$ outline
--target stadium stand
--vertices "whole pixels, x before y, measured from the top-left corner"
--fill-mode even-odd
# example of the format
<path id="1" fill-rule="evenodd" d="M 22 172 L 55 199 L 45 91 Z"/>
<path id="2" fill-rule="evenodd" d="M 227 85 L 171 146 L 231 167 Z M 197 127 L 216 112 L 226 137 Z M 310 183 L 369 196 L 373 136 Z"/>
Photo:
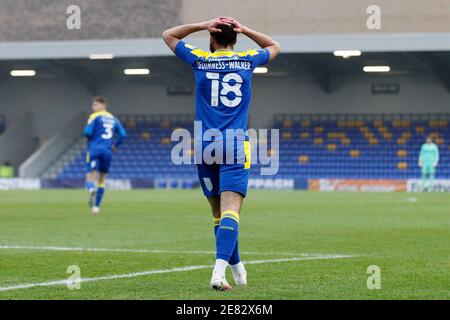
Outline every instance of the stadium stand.
<path id="1" fill-rule="evenodd" d="M 277 178 L 335 178 L 358 179 L 399 179 L 420 177 L 420 171 L 417 165 L 420 147 L 427 135 L 431 135 L 439 146 L 441 152 L 439 169 L 437 175 L 441 178 L 450 178 L 449 141 L 450 131 L 449 127 L 450 115 L 302 115 L 278 114 L 274 116 L 272 127 L 280 129 L 280 167 Z M 170 161 L 171 149 L 175 143 L 170 141 L 171 132 L 178 127 L 193 131 L 193 115 L 130 115 L 120 117 L 127 128 L 128 136 L 120 151 L 114 158 L 110 176 L 114 178 L 163 178 L 196 179 L 196 171 L 194 165 L 177 166 Z M 84 138 L 80 140 L 65 156 L 63 163 L 55 176 L 64 179 L 83 178 L 85 173 Z M 252 170 L 252 177 L 259 175 L 259 170 Z M 259 168 L 258 163 L 253 169 Z"/>
<path id="2" fill-rule="evenodd" d="M 129 178 L 165 178 L 194 179 L 198 176 L 194 165 L 186 165 L 178 166 L 172 163 L 171 158 L 171 149 L 175 143 L 172 143 L 170 139 L 173 130 L 177 128 L 185 128 L 193 133 L 193 115 L 131 115 L 127 116 L 119 116 L 119 118 L 126 128 L 127 132 L 127 137 L 125 143 L 120 147 L 120 151 L 115 155 L 111 168 L 110 177 L 118 179 Z M 56 176 L 63 179 L 82 178 L 85 174 L 85 150 L 83 147 L 84 138 L 74 147 L 77 152 L 68 160 L 68 163 Z M 72 152 L 69 150 L 68 155 Z"/>
<path id="3" fill-rule="evenodd" d="M 400 179 L 420 176 L 420 171 L 417 164 L 420 147 L 424 142 L 426 136 L 431 135 L 440 148 L 441 158 L 438 173 L 439 177 L 450 177 L 450 163 L 447 156 L 449 149 L 448 141 L 443 138 L 448 138 L 449 132 L 448 124 L 450 119 L 449 115 L 276 115 L 274 121 L 274 127 L 280 128 L 280 167 L 279 176 L 286 177 L 329 178 L 364 179 Z"/>

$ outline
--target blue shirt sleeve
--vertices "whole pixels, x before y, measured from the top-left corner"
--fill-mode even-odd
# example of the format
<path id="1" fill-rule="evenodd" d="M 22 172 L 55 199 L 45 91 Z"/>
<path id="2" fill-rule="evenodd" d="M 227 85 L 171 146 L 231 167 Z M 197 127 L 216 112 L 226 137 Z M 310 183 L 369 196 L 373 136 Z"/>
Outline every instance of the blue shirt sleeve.
<path id="1" fill-rule="evenodd" d="M 175 49 L 175 53 L 177 57 L 178 57 L 185 62 L 190 65 L 192 65 L 199 57 L 204 56 L 208 53 L 191 45 L 184 42 L 184 41 L 180 40 L 177 44 Z"/>
<path id="2" fill-rule="evenodd" d="M 256 52 L 256 54 L 252 55 L 253 64 L 252 62 L 253 69 L 254 68 L 258 66 L 268 64 L 270 57 L 270 52 L 268 49 L 264 48 L 265 49 L 250 50 Z"/>
<path id="3" fill-rule="evenodd" d="M 115 147 L 117 147 L 122 144 L 124 139 L 126 138 L 127 134 L 125 130 L 120 121 L 116 118 L 116 131 L 118 134 L 118 138 L 115 144 Z"/>
<path id="4" fill-rule="evenodd" d="M 87 125 L 86 126 L 84 130 L 84 135 L 88 138 L 90 138 L 92 136 L 95 124 L 95 119 L 92 121 L 93 120 L 89 120 Z"/>

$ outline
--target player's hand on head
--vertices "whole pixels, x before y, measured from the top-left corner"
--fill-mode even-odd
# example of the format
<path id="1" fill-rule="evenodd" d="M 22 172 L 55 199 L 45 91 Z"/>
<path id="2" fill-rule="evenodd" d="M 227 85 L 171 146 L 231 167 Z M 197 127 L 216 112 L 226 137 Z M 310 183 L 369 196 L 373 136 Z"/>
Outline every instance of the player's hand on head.
<path id="1" fill-rule="evenodd" d="M 217 28 L 220 25 L 231 25 L 231 22 L 229 18 L 225 17 L 217 17 L 207 22 L 206 27 L 207 29 L 210 33 L 221 32 L 221 30 Z"/>
<path id="2" fill-rule="evenodd" d="M 234 31 L 237 33 L 242 33 L 244 28 L 244 27 L 240 22 L 233 18 L 227 18 L 230 20 L 228 20 L 234 28 Z"/>

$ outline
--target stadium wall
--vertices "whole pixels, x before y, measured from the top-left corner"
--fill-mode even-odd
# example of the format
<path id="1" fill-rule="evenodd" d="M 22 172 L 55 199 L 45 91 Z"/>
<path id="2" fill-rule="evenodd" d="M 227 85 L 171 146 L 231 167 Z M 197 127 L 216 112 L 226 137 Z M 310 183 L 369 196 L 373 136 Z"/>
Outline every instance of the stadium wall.
<path id="1" fill-rule="evenodd" d="M 32 152 L 36 150 L 37 146 L 37 142 L 32 133 L 32 128 L 31 124 L 32 120 L 32 114 L 29 112 L 21 115 L 0 137 L 0 163 L 2 164 L 6 161 L 10 162 L 16 169 Z"/>
<path id="2" fill-rule="evenodd" d="M 434 0 L 430 1 L 416 0 L 379 0 L 375 2 L 371 0 L 323 0 L 319 1 L 305 0 L 231 0 L 213 3 L 207 0 L 168 0 L 162 1 L 134 0 L 79 0 L 75 2 L 71 0 L 1 0 L 0 5 L 0 41 L 33 41 L 42 40 L 51 41 L 60 40 L 145 38 L 158 37 L 165 28 L 184 22 L 200 21 L 219 15 L 230 15 L 264 32 L 280 35 L 366 33 L 370 32 L 383 33 L 408 32 L 449 32 L 450 11 L 444 9 L 450 7 L 450 0 Z M 381 8 L 382 25 L 380 30 L 371 31 L 366 27 L 367 7 L 374 4 Z M 69 30 L 66 26 L 67 15 L 66 10 L 69 5 L 78 5 L 81 10 L 81 29 Z"/>
<path id="3" fill-rule="evenodd" d="M 275 113 L 321 113 L 344 114 L 353 113 L 358 114 L 375 113 L 446 113 L 450 111 L 449 94 L 438 80 L 432 77 L 392 76 L 387 77 L 379 76 L 355 78 L 351 77 L 340 77 L 333 80 L 335 91 L 331 94 L 324 93 L 314 79 L 305 73 L 294 77 L 254 76 L 253 99 L 250 118 L 252 128 L 267 127 Z M 91 94 L 82 84 L 74 80 L 13 79 L 2 83 L 3 93 L 0 97 L 0 114 L 5 114 L 7 123 L 14 123 L 23 113 L 31 111 L 33 114 L 32 132 L 43 143 L 59 131 L 69 121 L 79 113 L 90 113 Z M 194 95 L 167 96 L 165 82 L 123 82 L 104 83 L 99 88 L 99 92 L 110 100 L 112 112 L 118 114 L 194 114 Z M 371 83 L 400 83 L 400 93 L 395 95 L 371 95 Z"/>
<path id="4" fill-rule="evenodd" d="M 181 0 L 150 1 L 146 0 L 80 0 L 76 1 L 70 0 L 1 0 L 0 5 L 0 41 L 14 42 L 19 41 L 45 41 L 95 39 L 118 39 L 159 37 L 162 31 L 170 26 L 180 23 L 180 14 Z M 80 9 L 80 29 L 68 29 L 66 23 L 68 16 L 66 9 L 72 5 L 77 5 Z"/>
<path id="5" fill-rule="evenodd" d="M 229 15 L 241 20 L 245 23 L 258 29 L 271 34 L 310 34 L 363 33 L 374 32 L 367 28 L 367 8 L 372 5 L 377 5 L 381 8 L 382 25 L 380 30 L 374 30 L 379 33 L 410 32 L 449 32 L 450 10 L 442 10 L 450 7 L 450 0 L 435 0 L 431 1 L 413 0 L 323 0 L 319 1 L 307 0 L 265 0 L 253 1 L 229 0 L 226 5 L 213 5 L 207 0 L 183 0 L 182 22 L 198 21 L 210 16 Z"/>
<path id="6" fill-rule="evenodd" d="M 53 80 L 35 79 L 14 79 L 1 81 L 2 93 L 0 96 L 0 114 L 5 114 L 7 126 L 17 121 L 21 115 L 27 112 L 32 112 L 31 130 L 33 135 L 39 137 L 39 144 L 43 144 L 55 134 L 63 128 L 64 124 L 81 112 L 88 112 L 87 108 L 91 99 L 91 95 L 83 85 L 76 81 L 64 79 Z"/>
<path id="7" fill-rule="evenodd" d="M 340 179 L 319 179 L 315 180 L 297 179 L 249 179 L 249 189 L 282 190 L 305 190 L 325 192 L 422 192 L 421 183 L 421 179 L 389 180 L 362 180 Z M 110 190 L 157 189 L 188 189 L 199 188 L 199 184 L 198 180 L 156 179 L 108 179 L 106 187 Z M 80 189 L 84 188 L 84 179 L 50 179 L 28 178 L 14 178 L 10 179 L 0 178 L 0 190 L 30 190 L 72 188 Z M 450 179 L 437 179 L 434 183 L 434 192 L 450 192 Z"/>

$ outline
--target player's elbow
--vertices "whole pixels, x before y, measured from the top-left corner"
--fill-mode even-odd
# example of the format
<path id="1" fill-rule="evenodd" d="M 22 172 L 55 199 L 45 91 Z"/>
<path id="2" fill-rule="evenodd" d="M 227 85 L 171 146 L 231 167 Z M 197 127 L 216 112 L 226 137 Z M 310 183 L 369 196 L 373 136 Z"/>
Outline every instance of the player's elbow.
<path id="1" fill-rule="evenodd" d="M 281 51 L 281 45 L 278 43 L 280 42 L 274 41 L 273 48 L 274 46 L 274 51 L 276 54 L 277 56 Z"/>
<path id="2" fill-rule="evenodd" d="M 163 30 L 162 37 L 166 44 L 169 44 L 172 37 L 170 30 L 171 29 L 168 29 L 164 31 Z"/>
<path id="3" fill-rule="evenodd" d="M 276 58 L 279 53 L 280 53 L 281 49 L 281 47 L 279 43 L 275 41 L 268 47 L 268 48 L 270 52 L 270 57 L 269 61 L 271 61 Z"/>
<path id="4" fill-rule="evenodd" d="M 162 37 L 165 41 L 168 36 L 168 30 L 164 30 L 162 34 Z"/>

